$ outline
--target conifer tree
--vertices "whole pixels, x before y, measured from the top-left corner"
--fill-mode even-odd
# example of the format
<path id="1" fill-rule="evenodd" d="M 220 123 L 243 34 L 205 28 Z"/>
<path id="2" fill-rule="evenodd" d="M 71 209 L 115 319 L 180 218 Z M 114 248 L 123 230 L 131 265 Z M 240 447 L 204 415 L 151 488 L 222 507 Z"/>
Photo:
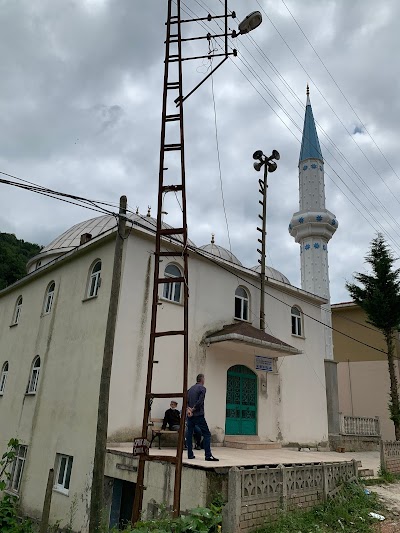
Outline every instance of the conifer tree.
<path id="1" fill-rule="evenodd" d="M 397 376 L 394 363 L 395 357 L 395 336 L 398 331 L 400 323 L 400 269 L 395 269 L 394 264 L 396 260 L 382 235 L 378 233 L 377 237 L 372 240 L 370 250 L 365 259 L 371 268 L 371 274 L 355 273 L 354 277 L 358 284 L 346 283 L 346 287 L 354 301 L 365 311 L 369 323 L 381 331 L 384 336 L 387 347 L 387 354 L 390 382 L 390 398 L 389 403 L 390 419 L 394 422 L 396 440 L 400 440 L 400 407 Z"/>

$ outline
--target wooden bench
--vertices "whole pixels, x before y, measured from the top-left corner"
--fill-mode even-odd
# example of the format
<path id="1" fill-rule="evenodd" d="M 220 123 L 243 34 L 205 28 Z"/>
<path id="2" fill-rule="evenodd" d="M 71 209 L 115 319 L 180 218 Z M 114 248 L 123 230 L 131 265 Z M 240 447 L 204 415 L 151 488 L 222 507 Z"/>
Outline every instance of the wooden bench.
<path id="1" fill-rule="evenodd" d="M 154 440 L 158 437 L 159 445 L 159 449 L 161 449 L 161 436 L 164 434 L 178 434 L 178 431 L 175 431 L 167 429 L 164 430 L 160 428 L 162 428 L 163 420 L 162 418 L 152 418 L 150 419 L 150 423 L 152 434 L 152 436 L 150 444 L 150 448 L 151 448 Z"/>

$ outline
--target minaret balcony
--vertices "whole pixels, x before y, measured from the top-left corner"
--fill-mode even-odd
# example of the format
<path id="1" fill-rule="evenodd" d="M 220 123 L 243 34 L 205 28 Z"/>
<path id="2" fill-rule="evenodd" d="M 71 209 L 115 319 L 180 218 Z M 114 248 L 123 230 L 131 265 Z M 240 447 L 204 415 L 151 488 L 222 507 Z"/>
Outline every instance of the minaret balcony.
<path id="1" fill-rule="evenodd" d="M 311 211 L 300 211 L 294 214 L 289 225 L 289 232 L 292 237 L 294 237 L 297 243 L 301 242 L 304 238 L 311 237 L 320 237 L 329 241 L 338 228 L 338 222 L 335 215 L 328 210 L 324 209 L 325 210 Z"/>

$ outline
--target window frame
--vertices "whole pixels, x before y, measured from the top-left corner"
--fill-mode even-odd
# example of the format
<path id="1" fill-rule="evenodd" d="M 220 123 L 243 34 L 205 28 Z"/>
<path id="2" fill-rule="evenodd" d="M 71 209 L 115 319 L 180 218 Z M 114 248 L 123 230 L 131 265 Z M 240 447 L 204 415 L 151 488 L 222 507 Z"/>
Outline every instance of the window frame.
<path id="1" fill-rule="evenodd" d="M 54 300 L 55 289 L 56 287 L 55 281 L 51 281 L 48 285 L 46 290 L 43 308 L 43 311 L 42 316 L 47 315 L 51 313 Z M 53 287 L 53 290 L 50 289 Z"/>
<path id="2" fill-rule="evenodd" d="M 164 283 L 162 291 L 162 299 L 171 303 L 180 304 L 182 299 L 182 292 L 181 288 L 182 282 L 175 282 L 171 281 L 171 283 Z M 178 277 L 182 277 L 182 270 L 180 266 L 175 263 L 169 263 L 164 270 L 164 277 L 173 279 Z M 173 266 L 179 271 L 179 275 L 175 275 L 167 272 L 168 267 Z M 178 299 L 176 299 L 177 293 L 178 295 Z"/>
<path id="3" fill-rule="evenodd" d="M 8 490 L 14 494 L 18 494 L 21 486 L 21 482 L 25 466 L 26 459 L 28 446 L 20 444 L 13 462 L 10 476 L 8 486 Z M 17 483 L 15 488 L 15 480 Z"/>
<path id="4" fill-rule="evenodd" d="M 14 326 L 19 324 L 21 313 L 23 301 L 23 298 L 21 294 L 17 299 L 16 302 L 13 316 L 12 323 L 11 325 Z"/>
<path id="5" fill-rule="evenodd" d="M 295 305 L 291 307 L 291 332 L 293 336 L 297 337 L 304 338 L 303 312 L 302 311 L 297 305 Z M 295 310 L 299 313 L 297 314 L 292 312 Z"/>
<path id="6" fill-rule="evenodd" d="M 9 362 L 5 361 L 2 366 L 0 376 L 0 396 L 3 396 L 4 394 L 6 384 L 9 370 Z"/>
<path id="7" fill-rule="evenodd" d="M 101 259 L 96 259 L 92 264 L 91 268 L 89 270 L 89 274 L 86 293 L 86 299 L 97 298 L 99 290 L 101 286 L 101 281 L 102 263 Z M 100 264 L 100 269 L 94 273 L 94 270 L 98 264 Z M 93 294 L 91 294 L 92 284 L 93 286 Z M 94 286 L 93 284 L 94 281 Z"/>
<path id="8" fill-rule="evenodd" d="M 39 355 L 37 355 L 33 360 L 30 374 L 26 393 L 28 395 L 35 395 L 37 391 L 40 377 L 41 365 L 41 360 Z M 39 365 L 36 365 L 37 362 L 39 362 Z"/>
<path id="9" fill-rule="evenodd" d="M 65 454 L 58 454 L 57 452 L 56 457 L 56 476 L 55 474 L 53 489 L 56 491 L 68 496 L 69 494 L 73 463 L 73 457 Z M 59 482 L 63 460 L 65 460 L 63 468 L 62 479 L 62 483 Z M 65 487 L 66 483 L 68 477 L 68 487 Z"/>
<path id="10" fill-rule="evenodd" d="M 235 289 L 235 296 L 234 315 L 234 319 L 249 322 L 250 310 L 250 293 L 244 286 L 240 285 Z M 240 301 L 240 316 L 236 316 L 236 300 Z M 238 295 L 237 292 L 240 288 L 246 293 L 246 297 Z M 245 302 L 247 302 L 247 308 L 246 310 Z M 246 311 L 246 317 L 244 316 Z"/>

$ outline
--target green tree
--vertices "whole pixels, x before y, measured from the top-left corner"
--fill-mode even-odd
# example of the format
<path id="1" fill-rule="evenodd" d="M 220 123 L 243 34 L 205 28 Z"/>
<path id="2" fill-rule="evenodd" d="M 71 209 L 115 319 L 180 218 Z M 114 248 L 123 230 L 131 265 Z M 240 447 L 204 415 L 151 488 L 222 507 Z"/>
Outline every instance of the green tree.
<path id="1" fill-rule="evenodd" d="M 30 243 L 16 238 L 15 234 L 0 233 L 0 290 L 8 286 L 17 281 L 26 275 L 26 264 L 29 259 L 39 253 L 41 249 L 39 245 Z"/>
<path id="2" fill-rule="evenodd" d="M 394 269 L 395 259 L 382 235 L 378 233 L 377 237 L 372 240 L 370 250 L 365 259 L 372 269 L 371 274 L 355 273 L 354 278 L 360 284 L 346 283 L 346 287 L 354 301 L 365 311 L 369 323 L 381 331 L 384 336 L 387 347 L 387 355 L 390 379 L 390 396 L 389 405 L 390 417 L 394 424 L 396 440 L 400 440 L 400 407 L 398 385 L 394 362 L 395 356 L 394 352 L 395 348 L 394 337 L 399 328 L 400 322 L 400 269 Z"/>

